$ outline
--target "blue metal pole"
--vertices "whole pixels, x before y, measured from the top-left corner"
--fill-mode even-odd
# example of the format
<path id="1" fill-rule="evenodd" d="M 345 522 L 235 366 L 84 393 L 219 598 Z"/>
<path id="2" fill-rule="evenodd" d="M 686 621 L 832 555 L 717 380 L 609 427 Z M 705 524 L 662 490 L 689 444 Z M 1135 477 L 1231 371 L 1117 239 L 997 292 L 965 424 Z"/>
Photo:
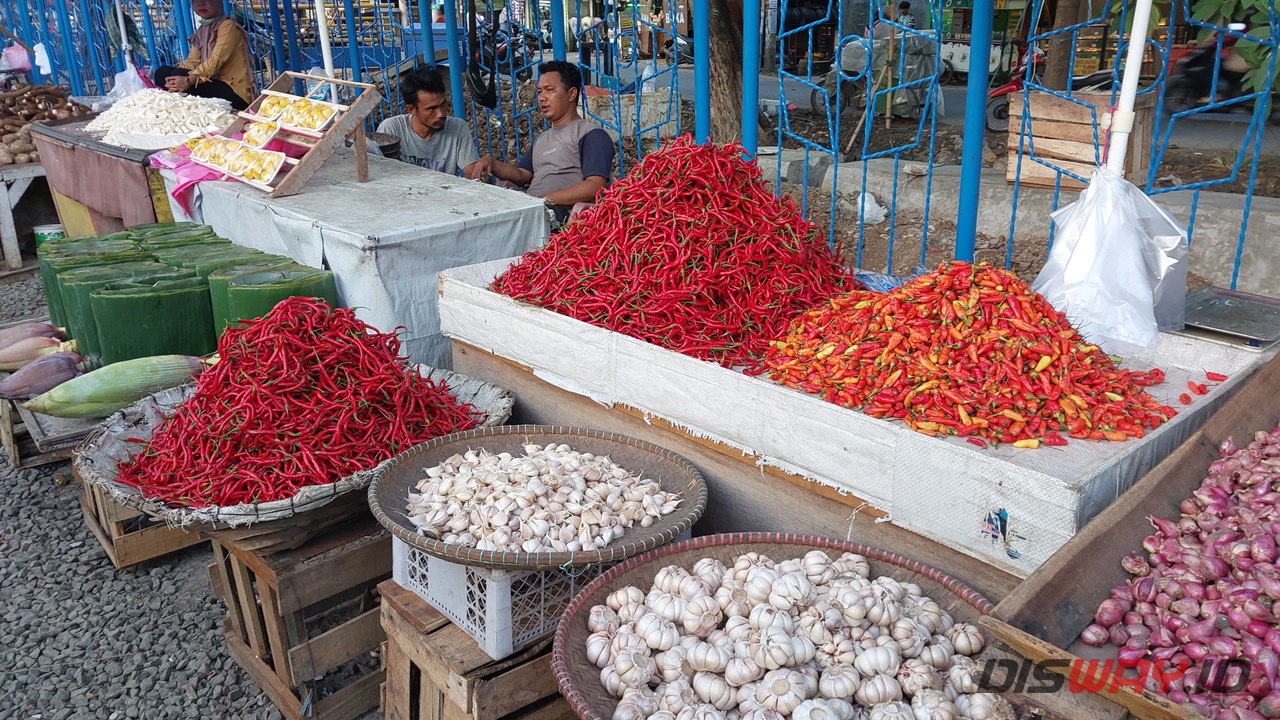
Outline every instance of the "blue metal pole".
<path id="1" fill-rule="evenodd" d="M 46 13 L 41 9 L 38 14 L 42 34 L 40 39 L 45 45 L 46 53 L 48 57 L 50 69 L 50 77 L 56 84 L 57 80 L 58 69 L 57 54 L 53 46 L 52 38 L 52 34 L 50 30 Z"/>
<path id="2" fill-rule="evenodd" d="M 79 11 L 81 18 L 81 25 L 85 38 L 90 66 L 97 89 L 94 94 L 105 94 L 102 71 L 97 54 L 97 48 L 93 36 L 95 28 L 89 8 L 87 0 L 79 0 Z"/>
<path id="3" fill-rule="evenodd" d="M 694 0 L 692 10 L 694 29 L 695 111 L 695 141 L 704 145 L 710 141 L 710 81 L 709 77 L 710 67 L 709 38 L 709 0 Z"/>
<path id="4" fill-rule="evenodd" d="M 361 82 L 360 57 L 360 51 L 358 39 L 357 22 L 353 0 L 344 0 L 344 11 L 347 27 L 348 54 L 352 81 Z"/>
<path id="5" fill-rule="evenodd" d="M 432 6 L 429 0 L 418 0 L 418 6 L 420 21 L 420 29 L 423 46 L 424 59 L 427 66 L 433 69 L 436 67 L 433 24 Z"/>
<path id="6" fill-rule="evenodd" d="M 29 46 L 34 47 L 38 42 L 35 37 L 33 27 L 31 20 L 31 13 L 27 0 L 20 0 L 17 13 L 19 24 L 22 29 L 21 33 L 24 40 Z M 36 68 L 34 54 L 32 53 L 31 63 L 32 67 L 31 73 L 33 78 L 44 78 Z"/>
<path id="7" fill-rule="evenodd" d="M 139 11 L 143 19 L 144 36 L 147 44 L 147 56 L 150 62 L 154 67 L 159 65 L 154 29 L 150 9 L 146 4 L 145 0 L 139 3 Z"/>
<path id="8" fill-rule="evenodd" d="M 74 95 L 83 95 L 82 73 L 75 54 L 70 17 L 65 0 L 56 3 L 56 9 L 59 35 L 61 39 L 63 52 L 70 86 Z"/>
<path id="9" fill-rule="evenodd" d="M 959 191 L 955 259 L 968 262 L 973 262 L 979 206 L 981 174 L 984 149 L 985 121 L 994 7 L 994 0 L 974 0 L 971 31 L 969 72 L 967 82 L 961 174 Z"/>
<path id="10" fill-rule="evenodd" d="M 453 109 L 456 117 L 465 119 L 466 115 L 463 87 L 463 61 L 458 44 L 459 40 L 457 16 L 457 7 L 454 0 L 444 0 L 444 10 L 448 48 L 447 46 Z"/>
<path id="11" fill-rule="evenodd" d="M 759 95 L 761 8 L 760 0 L 743 0 L 743 62 L 742 141 L 746 155 L 750 158 L 756 157 L 758 145 L 758 125 Z"/>
<path id="12" fill-rule="evenodd" d="M 567 56 L 565 31 L 564 0 L 551 0 L 550 7 L 553 55 L 554 59 L 564 61 Z"/>
<path id="13" fill-rule="evenodd" d="M 189 2 L 185 0 L 176 0 L 173 6 L 173 12 L 177 23 L 179 47 L 181 54 L 181 59 L 185 60 L 190 50 L 189 39 L 194 33 L 192 25 L 192 13 Z"/>
<path id="14" fill-rule="evenodd" d="M 271 25 L 273 46 L 272 65 L 273 79 L 286 69 L 286 55 L 282 15 L 277 0 L 268 0 L 267 4 L 269 19 Z"/>

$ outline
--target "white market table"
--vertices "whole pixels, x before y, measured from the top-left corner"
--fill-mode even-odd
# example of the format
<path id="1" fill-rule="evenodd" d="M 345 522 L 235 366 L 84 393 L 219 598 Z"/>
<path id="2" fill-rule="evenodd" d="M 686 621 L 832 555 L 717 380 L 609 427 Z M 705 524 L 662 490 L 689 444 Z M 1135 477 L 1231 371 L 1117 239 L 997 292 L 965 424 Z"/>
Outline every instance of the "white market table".
<path id="1" fill-rule="evenodd" d="M 451 365 L 449 342 L 440 332 L 437 273 L 445 269 L 517 255 L 545 243 L 550 233 L 543 201 L 520 193 L 423 169 L 393 160 L 369 157 L 370 182 L 357 184 L 352 178 L 353 152 L 341 149 L 295 196 L 273 199 L 251 187 L 237 182 L 201 182 L 193 192 L 191 219 L 211 226 L 219 235 L 243 246 L 290 257 L 301 264 L 334 272 L 341 304 L 356 310 L 358 317 L 385 332 L 404 326 L 403 349 L 412 361 L 446 369 Z M 172 190 L 172 173 L 165 173 L 167 182 Z"/>
<path id="2" fill-rule="evenodd" d="M 13 212 L 34 178 L 46 176 L 43 165 L 39 163 L 22 164 L 0 167 L 0 248 L 3 254 L 4 270 L 21 270 L 22 262 Z"/>

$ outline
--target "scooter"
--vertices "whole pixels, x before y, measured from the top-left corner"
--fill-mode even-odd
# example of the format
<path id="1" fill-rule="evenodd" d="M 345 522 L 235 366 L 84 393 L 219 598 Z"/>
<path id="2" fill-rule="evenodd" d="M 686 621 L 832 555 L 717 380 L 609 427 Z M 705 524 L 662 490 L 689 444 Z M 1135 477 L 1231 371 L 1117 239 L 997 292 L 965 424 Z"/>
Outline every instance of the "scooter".
<path id="1" fill-rule="evenodd" d="M 1165 95 L 1166 105 L 1170 112 L 1180 112 L 1215 100 L 1224 100 L 1239 96 L 1242 92 L 1244 72 L 1228 69 L 1225 62 L 1236 53 L 1234 49 L 1239 38 L 1227 33 L 1222 39 L 1220 62 L 1217 36 L 1211 37 L 1196 50 L 1179 59 L 1170 75 Z M 1231 31 L 1242 32 L 1247 28 L 1244 23 L 1232 23 L 1228 27 Z M 1209 97 L 1215 90 L 1218 98 Z M 1217 72 L 1217 80 L 1215 89 L 1215 68 Z"/>
<path id="2" fill-rule="evenodd" d="M 1032 73 L 1033 82 L 1038 85 L 1042 83 L 1042 73 L 1045 62 L 1044 53 L 1038 48 L 1033 48 L 1024 53 L 1018 70 L 1008 82 L 989 91 L 985 124 L 988 131 L 994 133 L 1003 133 L 1009 130 L 1009 105 L 1011 97 L 1022 93 L 1025 87 L 1028 61 L 1033 64 Z M 1104 70 L 1082 76 L 1074 76 L 1071 80 L 1071 91 L 1099 91 L 1110 88 L 1114 82 L 1114 73 L 1110 70 Z"/>

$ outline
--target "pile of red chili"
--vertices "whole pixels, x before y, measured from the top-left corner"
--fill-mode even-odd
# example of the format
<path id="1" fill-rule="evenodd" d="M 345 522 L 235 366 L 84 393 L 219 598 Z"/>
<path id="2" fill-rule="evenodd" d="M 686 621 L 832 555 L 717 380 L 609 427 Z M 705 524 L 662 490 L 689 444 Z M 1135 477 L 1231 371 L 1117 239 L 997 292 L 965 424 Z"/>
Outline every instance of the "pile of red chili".
<path id="1" fill-rule="evenodd" d="M 200 376 L 194 394 L 159 425 L 143 451 L 119 466 L 119 481 L 138 488 L 145 497 L 197 508 L 273 501 L 292 497 L 303 486 L 332 483 L 356 471 L 369 469 L 402 450 L 435 437 L 476 427 L 481 420 L 473 406 L 459 403 L 447 387 L 424 378 L 399 356 L 400 342 L 394 333 L 379 333 L 346 309 L 332 309 L 319 299 L 293 298 L 281 302 L 266 316 L 227 330 L 218 343 L 219 361 Z"/>
<path id="2" fill-rule="evenodd" d="M 1067 444 L 1061 433 L 1080 439 L 1124 441 L 1166 422 L 1176 411 L 1155 401 L 1143 388 L 1164 381 L 1161 370 L 1135 371 L 1121 368 L 1095 345 L 1088 344 L 1059 312 L 1014 275 L 1000 268 L 955 262 L 884 294 L 860 291 L 836 298 L 794 320 L 784 338 L 773 343 L 764 361 L 774 380 L 874 416 L 898 418 L 924 434 L 966 436 L 976 445 L 986 445 L 982 438 L 1023 447 Z"/>
<path id="3" fill-rule="evenodd" d="M 627 177 L 602 194 L 597 204 L 574 220 L 544 248 L 531 252 L 493 283 L 494 291 L 694 357 L 730 366 L 746 364 L 759 357 L 796 314 L 854 286 L 853 280 L 826 244 L 820 230 L 805 220 L 790 200 L 776 198 L 762 182 L 757 165 L 743 161 L 741 145 L 703 146 L 684 136 L 645 158 Z"/>

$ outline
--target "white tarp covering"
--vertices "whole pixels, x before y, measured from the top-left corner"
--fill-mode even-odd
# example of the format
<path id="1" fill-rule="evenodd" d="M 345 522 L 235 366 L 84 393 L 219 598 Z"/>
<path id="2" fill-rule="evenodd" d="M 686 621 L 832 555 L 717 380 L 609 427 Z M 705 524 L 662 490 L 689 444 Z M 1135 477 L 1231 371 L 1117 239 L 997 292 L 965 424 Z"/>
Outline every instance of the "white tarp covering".
<path id="1" fill-rule="evenodd" d="M 543 201 L 514 191 L 433 172 L 395 161 L 370 156 L 370 182 L 356 183 L 352 152 L 341 149 L 295 196 L 273 199 L 257 189 L 237 182 L 204 182 L 196 186 L 192 219 L 212 226 L 218 234 L 240 245 L 290 257 L 302 264 L 334 271 L 341 304 L 355 309 L 360 318 L 383 331 L 404 326 L 403 347 L 413 362 L 444 368 L 452 367 L 448 341 L 440 333 L 437 273 L 444 269 L 516 255 L 545 243 L 550 231 Z"/>
<path id="2" fill-rule="evenodd" d="M 957 438 L 932 438 L 912 431 L 901 423 L 876 419 L 761 378 L 750 377 L 493 293 L 487 286 L 513 261 L 503 260 L 442 272 L 440 309 L 445 335 L 531 368 L 538 378 L 605 404 L 621 404 L 664 419 L 694 435 L 718 441 L 756 457 L 757 461 L 854 495 L 887 512 L 891 522 L 1025 578 L 1082 527 L 1199 428 L 1269 355 L 1165 334 L 1156 348 L 1127 358 L 1126 366 L 1146 369 L 1157 365 L 1166 372 L 1167 382 L 1150 389 L 1157 400 L 1180 410 L 1176 417 L 1141 440 L 1121 443 L 1072 441 L 1067 447 L 1034 450 L 977 448 Z M 1188 407 L 1176 400 L 1191 377 L 1203 382 L 1205 369 L 1231 377 Z"/>

